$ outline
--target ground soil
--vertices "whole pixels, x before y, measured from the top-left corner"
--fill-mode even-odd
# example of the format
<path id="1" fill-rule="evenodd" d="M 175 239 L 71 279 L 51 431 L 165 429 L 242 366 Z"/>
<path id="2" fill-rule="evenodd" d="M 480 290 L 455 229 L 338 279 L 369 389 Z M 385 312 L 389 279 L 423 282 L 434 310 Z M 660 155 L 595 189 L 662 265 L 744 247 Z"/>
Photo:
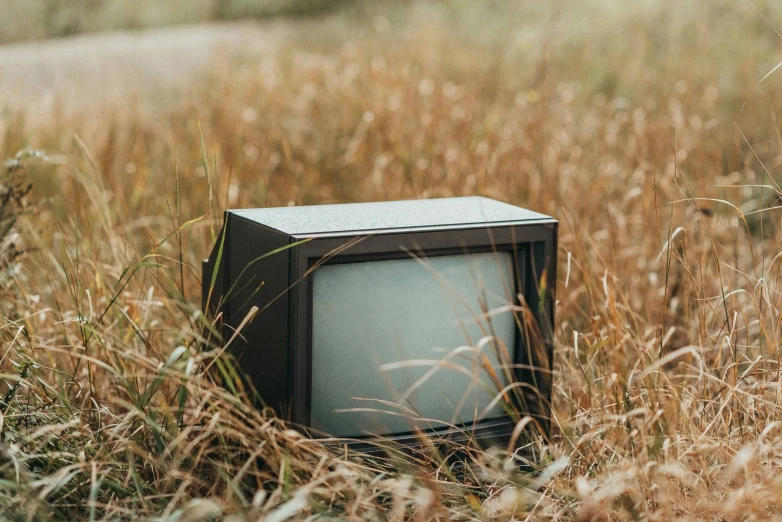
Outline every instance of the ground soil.
<path id="1" fill-rule="evenodd" d="M 181 94 L 190 79 L 238 53 L 248 56 L 260 56 L 274 52 L 284 45 L 291 32 L 290 21 L 248 22 L 187 26 L 129 32 L 117 32 L 86 35 L 63 39 L 0 46 L 0 110 L 25 111 L 27 119 L 46 118 L 56 106 L 66 113 L 101 108 L 131 99 L 148 108 L 154 108 L 156 101 Z"/>

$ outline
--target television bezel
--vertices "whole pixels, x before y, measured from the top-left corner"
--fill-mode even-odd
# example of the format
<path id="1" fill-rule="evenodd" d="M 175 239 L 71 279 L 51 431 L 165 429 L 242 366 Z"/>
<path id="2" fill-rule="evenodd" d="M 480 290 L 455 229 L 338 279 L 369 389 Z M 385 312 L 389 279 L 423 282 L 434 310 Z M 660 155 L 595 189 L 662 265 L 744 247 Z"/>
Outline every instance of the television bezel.
<path id="1" fill-rule="evenodd" d="M 378 440 L 403 446 L 420 446 L 422 433 L 455 441 L 503 440 L 510 436 L 516 423 L 509 418 L 495 417 L 473 422 L 468 430 L 449 427 L 409 432 L 332 438 L 311 428 L 312 380 L 312 271 L 321 263 L 335 264 L 396 259 L 409 259 L 412 253 L 424 257 L 485 252 L 511 252 L 514 260 L 514 298 L 520 293 L 526 297 L 533 316 L 538 322 L 548 358 L 547 367 L 531 370 L 522 366 L 539 366 L 528 362 L 528 354 L 523 342 L 524 333 L 516 326 L 514 382 L 527 382 L 534 372 L 536 383 L 548 383 L 538 393 L 545 398 L 550 398 L 552 358 L 551 329 L 553 322 L 553 292 L 556 280 L 557 222 L 551 218 L 530 223 L 482 224 L 475 226 L 418 228 L 406 230 L 328 234 L 310 234 L 290 237 L 292 242 L 289 280 L 291 284 L 288 307 L 289 330 L 288 395 L 291 401 L 291 421 L 317 439 L 338 441 L 371 452 Z M 550 429 L 548 414 L 550 404 L 545 404 L 537 411 L 530 411 L 548 435 Z M 537 286 L 545 275 L 548 290 L 545 294 L 546 303 L 539 304 Z M 524 287 L 519 290 L 519 281 Z"/>

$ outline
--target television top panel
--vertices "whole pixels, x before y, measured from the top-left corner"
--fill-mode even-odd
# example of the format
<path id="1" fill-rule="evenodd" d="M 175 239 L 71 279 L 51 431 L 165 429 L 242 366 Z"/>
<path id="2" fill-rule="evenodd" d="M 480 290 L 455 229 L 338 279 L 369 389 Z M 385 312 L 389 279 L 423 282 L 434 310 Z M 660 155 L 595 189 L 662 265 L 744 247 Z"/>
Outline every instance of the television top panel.
<path id="1" fill-rule="evenodd" d="M 289 235 L 302 237 L 355 235 L 364 231 L 374 234 L 421 230 L 439 230 L 492 227 L 502 225 L 526 224 L 554 222 L 552 217 L 488 198 L 475 196 L 451 198 L 304 206 L 231 210 L 230 213 Z"/>

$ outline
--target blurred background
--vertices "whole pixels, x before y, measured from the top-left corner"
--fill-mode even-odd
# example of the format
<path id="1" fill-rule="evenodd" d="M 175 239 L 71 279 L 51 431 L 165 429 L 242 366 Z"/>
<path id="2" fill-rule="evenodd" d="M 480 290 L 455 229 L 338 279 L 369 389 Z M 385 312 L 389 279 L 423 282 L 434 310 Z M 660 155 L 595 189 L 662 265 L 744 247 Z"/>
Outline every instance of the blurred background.
<path id="1" fill-rule="evenodd" d="M 173 0 L 166 3 L 149 0 L 8 0 L 4 4 L 4 16 L 0 26 L 0 40 L 4 43 L 70 36 L 89 32 L 148 28 L 173 25 L 202 23 L 249 18 L 267 18 L 280 15 L 311 16 L 331 10 L 346 4 L 348 0 Z"/>

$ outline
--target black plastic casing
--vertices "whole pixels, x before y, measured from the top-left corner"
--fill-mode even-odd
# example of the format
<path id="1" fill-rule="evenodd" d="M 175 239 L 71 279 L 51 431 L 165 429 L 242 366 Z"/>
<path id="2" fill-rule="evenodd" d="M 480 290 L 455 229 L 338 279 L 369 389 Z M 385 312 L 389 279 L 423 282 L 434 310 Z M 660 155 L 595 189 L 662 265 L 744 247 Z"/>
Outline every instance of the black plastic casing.
<path id="1" fill-rule="evenodd" d="M 221 313 L 224 339 L 230 339 L 254 306 L 259 312 L 244 326 L 228 347 L 266 405 L 318 439 L 329 435 L 310 431 L 311 379 L 312 327 L 312 290 L 310 273 L 323 263 L 345 263 L 407 258 L 412 254 L 428 257 L 478 252 L 507 251 L 513 255 L 516 274 L 516 293 L 522 296 L 539 327 L 540 341 L 534 350 L 527 345 L 528 333 L 517 327 L 516 381 L 523 384 L 523 412 L 535 418 L 548 435 L 550 428 L 553 306 L 556 282 L 558 222 L 553 218 L 487 198 L 470 197 L 426 200 L 235 210 L 226 211 L 224 227 L 208 259 L 203 260 L 202 306 L 214 317 Z M 480 445 L 505 444 L 516 426 L 510 418 L 476 422 L 467 429 L 445 429 L 426 433 L 457 442 L 473 440 Z M 384 434 L 379 445 L 376 437 L 338 440 L 363 451 L 378 452 L 393 444 L 416 452 L 427 451 L 420 433 Z"/>

